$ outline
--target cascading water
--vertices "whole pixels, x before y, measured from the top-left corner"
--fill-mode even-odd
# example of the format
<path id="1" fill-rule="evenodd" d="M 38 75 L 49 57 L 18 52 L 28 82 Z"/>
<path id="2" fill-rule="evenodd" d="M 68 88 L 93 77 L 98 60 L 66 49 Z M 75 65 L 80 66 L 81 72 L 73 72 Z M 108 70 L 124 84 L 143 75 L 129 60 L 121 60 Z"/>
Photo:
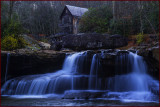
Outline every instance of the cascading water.
<path id="1" fill-rule="evenodd" d="M 97 74 L 99 66 L 99 62 L 98 58 L 96 54 L 94 54 L 92 60 L 90 71 L 89 82 L 89 88 L 88 89 L 90 90 L 97 89 Z"/>
<path id="2" fill-rule="evenodd" d="M 60 93 L 65 91 L 66 90 L 73 89 L 73 75 L 76 71 L 77 65 L 76 66 L 76 61 L 83 53 L 82 51 L 81 53 L 77 53 L 67 56 L 64 62 L 62 70 L 60 70 L 54 73 L 51 73 L 39 75 L 34 75 L 22 77 L 20 77 L 13 79 L 7 81 L 3 86 L 1 90 L 3 95 L 23 95 L 21 94 L 28 95 L 39 95 L 53 93 Z"/>
<path id="3" fill-rule="evenodd" d="M 134 53 L 131 52 L 123 54 L 117 55 L 115 62 L 116 67 L 115 72 L 116 74 L 112 77 L 103 77 L 99 76 L 99 69 L 101 68 L 101 64 L 100 62 L 101 60 L 99 56 L 100 54 L 95 54 L 92 57 L 91 62 L 90 69 L 86 69 L 88 59 L 87 52 L 81 52 L 77 53 L 66 56 L 62 69 L 54 73 L 50 73 L 38 75 L 34 75 L 19 77 L 6 81 L 1 90 L 3 96 L 4 95 L 42 95 L 58 93 L 63 93 L 67 90 L 78 90 L 76 91 L 83 90 L 91 90 L 89 91 L 98 90 L 96 91 L 105 90 L 109 90 L 109 92 L 104 95 L 104 97 L 111 98 L 117 98 L 121 100 L 123 99 L 135 101 L 135 100 L 140 101 L 157 101 L 158 99 L 153 93 L 156 91 L 160 92 L 159 91 L 159 84 L 157 80 L 155 80 L 147 74 L 147 66 L 143 58 Z M 119 75 L 119 72 L 124 72 L 126 73 L 122 75 Z M 83 72 L 87 70 L 89 73 Z M 102 55 L 105 53 L 103 52 L 101 54 Z"/>
<path id="4" fill-rule="evenodd" d="M 156 91 L 159 91 L 159 85 L 158 81 L 156 81 L 146 73 L 147 71 L 147 66 L 145 62 L 141 56 L 138 56 L 138 55 L 131 52 L 129 52 L 127 63 L 130 63 L 131 67 L 130 66 L 131 73 L 124 75 L 117 75 L 114 77 L 109 78 L 107 82 L 108 88 L 108 89 L 112 91 L 112 92 L 107 95 L 110 95 L 115 96 L 126 101 L 136 101 L 134 100 L 143 101 L 148 101 L 146 100 L 154 101 L 155 96 L 151 93 L 152 88 L 155 88 Z M 120 56 L 121 63 L 125 63 L 123 61 L 123 59 L 127 57 L 124 57 Z M 127 66 L 129 66 L 128 64 Z M 157 100 L 158 102 L 158 99 Z"/>

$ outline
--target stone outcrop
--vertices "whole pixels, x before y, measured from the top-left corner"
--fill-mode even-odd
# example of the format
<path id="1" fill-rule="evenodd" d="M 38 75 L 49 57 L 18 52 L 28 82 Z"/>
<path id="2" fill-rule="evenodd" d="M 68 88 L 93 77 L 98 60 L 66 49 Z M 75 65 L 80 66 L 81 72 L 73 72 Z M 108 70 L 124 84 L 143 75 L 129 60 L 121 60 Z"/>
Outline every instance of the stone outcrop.
<path id="1" fill-rule="evenodd" d="M 74 50 L 87 50 L 104 49 L 112 49 L 120 47 L 127 45 L 127 40 L 124 36 L 118 35 L 113 35 L 103 34 L 105 35 L 94 33 L 81 33 L 83 34 L 79 34 L 73 35 L 75 34 L 70 34 L 63 36 L 61 41 L 51 41 L 51 49 L 56 50 L 60 50 L 62 48 L 68 48 Z"/>
<path id="2" fill-rule="evenodd" d="M 157 79 L 159 78 L 159 46 L 155 47 L 150 47 L 152 48 L 143 47 L 139 47 L 138 50 L 137 54 L 144 57 L 145 60 L 148 66 L 148 73 Z"/>
<path id="3" fill-rule="evenodd" d="M 7 55 L 7 53 L 10 53 L 7 78 L 9 79 L 11 78 L 25 75 L 38 74 L 53 72 L 57 70 L 61 69 L 62 66 L 65 58 L 65 54 L 64 52 L 60 52 L 49 50 L 34 51 L 24 50 L 26 49 L 22 49 L 20 50 L 9 52 L 2 51 L 1 54 L 1 73 L 2 77 L 1 79 L 3 84 L 6 71 Z"/>
<path id="4" fill-rule="evenodd" d="M 125 37 L 118 35 L 103 35 L 95 33 L 89 33 L 91 34 L 87 34 L 73 35 L 74 34 L 67 35 L 62 38 L 63 42 L 62 43 L 62 47 L 66 48 L 70 48 L 75 50 L 79 50 L 94 49 L 100 49 L 105 48 L 103 49 L 107 49 L 111 48 L 109 49 L 120 47 L 127 45 L 127 41 Z"/>
<path id="5" fill-rule="evenodd" d="M 87 91 L 81 90 L 83 91 L 79 90 L 78 91 L 74 90 L 76 91 L 66 91 L 63 97 L 63 99 L 84 99 L 97 98 L 102 98 L 103 94 L 105 94 L 109 91 L 89 91 L 85 90 Z"/>
<path id="6" fill-rule="evenodd" d="M 62 68 L 63 63 L 66 55 L 68 53 L 74 53 L 74 51 L 64 49 L 63 51 L 44 50 L 38 51 L 30 51 L 23 49 L 19 50 L 13 51 L 12 52 L 8 52 L 2 51 L 1 55 L 2 67 L 1 66 L 2 74 L 2 82 L 4 82 L 4 80 L 6 69 L 7 57 L 7 53 L 10 53 L 8 76 L 7 74 L 8 79 L 15 77 L 26 75 L 39 74 L 53 72 Z M 90 75 L 90 72 L 93 55 L 96 54 L 100 64 L 100 66 L 97 72 L 98 77 L 102 78 L 111 77 L 118 75 L 126 74 L 131 72 L 131 70 L 126 70 L 130 68 L 131 64 L 127 64 L 127 60 L 122 62 L 122 61 L 117 59 L 121 59 L 121 56 L 128 55 L 129 51 L 122 51 L 114 49 L 106 49 L 104 50 L 89 50 L 81 56 L 76 60 L 78 60 L 82 63 L 78 63 L 77 72 L 83 74 Z M 144 57 L 146 61 L 148 66 L 148 70 L 149 74 L 156 78 L 159 78 L 159 62 L 157 58 L 158 58 L 159 48 L 154 48 L 147 51 L 138 50 L 138 54 L 143 56 Z M 136 52 L 133 50 L 129 50 L 133 52 Z"/>

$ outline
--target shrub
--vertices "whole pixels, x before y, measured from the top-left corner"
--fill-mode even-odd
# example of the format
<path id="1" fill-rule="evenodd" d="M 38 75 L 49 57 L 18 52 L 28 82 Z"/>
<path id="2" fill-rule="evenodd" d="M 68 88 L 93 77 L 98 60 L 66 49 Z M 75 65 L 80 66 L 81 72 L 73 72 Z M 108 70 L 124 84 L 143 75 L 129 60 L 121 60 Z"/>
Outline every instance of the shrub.
<path id="1" fill-rule="evenodd" d="M 20 36 L 17 38 L 18 44 L 18 48 L 25 48 L 25 46 L 29 45 L 26 41 L 22 36 Z"/>
<path id="2" fill-rule="evenodd" d="M 1 49 L 4 50 L 8 51 L 18 49 L 23 48 L 27 45 L 29 44 L 24 40 L 24 38 L 20 36 L 18 37 L 16 37 L 13 35 L 9 36 L 4 36 L 2 39 L 1 45 Z"/>
<path id="3" fill-rule="evenodd" d="M 143 33 L 139 33 L 136 37 L 137 41 L 138 44 L 142 43 L 144 41 L 144 37 Z"/>
<path id="4" fill-rule="evenodd" d="M 6 51 L 10 50 L 13 50 L 18 48 L 18 43 L 17 39 L 14 38 L 14 35 L 10 36 L 6 36 L 2 39 L 1 46 L 2 51 L 3 50 L 8 50 Z"/>

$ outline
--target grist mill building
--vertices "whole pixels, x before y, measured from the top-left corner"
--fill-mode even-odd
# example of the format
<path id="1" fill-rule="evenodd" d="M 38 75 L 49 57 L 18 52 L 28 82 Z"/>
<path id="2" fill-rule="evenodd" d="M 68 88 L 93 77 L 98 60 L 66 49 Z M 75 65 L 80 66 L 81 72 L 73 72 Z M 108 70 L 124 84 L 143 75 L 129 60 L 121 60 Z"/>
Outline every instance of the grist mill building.
<path id="1" fill-rule="evenodd" d="M 83 8 L 74 6 L 66 5 L 61 15 L 60 16 L 60 23 L 59 27 L 60 27 L 62 33 L 76 34 L 78 33 L 79 25 L 79 21 L 84 13 L 88 11 L 88 10 L 87 8 Z"/>

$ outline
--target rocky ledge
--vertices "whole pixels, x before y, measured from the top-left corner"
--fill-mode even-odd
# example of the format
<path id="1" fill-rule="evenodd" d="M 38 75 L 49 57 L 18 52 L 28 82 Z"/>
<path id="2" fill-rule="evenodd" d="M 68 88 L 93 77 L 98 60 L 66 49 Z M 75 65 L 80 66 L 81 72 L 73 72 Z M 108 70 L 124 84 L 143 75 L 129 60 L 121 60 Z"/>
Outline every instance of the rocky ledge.
<path id="1" fill-rule="evenodd" d="M 61 52 L 50 50 L 45 50 L 35 51 L 24 49 L 19 49 L 21 50 L 11 51 L 1 51 L 1 73 L 2 77 L 1 79 L 3 84 L 6 71 L 7 58 L 7 54 L 9 53 L 8 66 L 8 72 L 7 77 L 8 79 L 11 78 L 24 75 L 39 74 L 43 73 L 54 72 L 54 71 L 62 68 L 63 62 L 65 58 L 65 52 L 61 51 Z"/>
<path id="2" fill-rule="evenodd" d="M 71 91 L 67 91 L 65 92 L 63 97 L 61 98 L 64 99 L 85 99 L 98 98 L 102 98 L 104 94 L 105 94 L 109 91 L 97 91 L 83 90 L 69 90 Z"/>
<path id="3" fill-rule="evenodd" d="M 143 57 L 145 60 L 148 66 L 148 72 L 149 74 L 157 79 L 159 79 L 159 45 L 158 47 L 157 45 L 152 47 L 148 46 L 142 46 L 136 47 L 133 49 L 138 50 L 137 53 L 138 55 L 143 56 Z"/>
<path id="4" fill-rule="evenodd" d="M 5 72 L 6 74 L 7 57 L 7 53 L 11 53 L 9 55 L 8 71 L 7 76 L 8 79 L 19 76 L 36 74 L 40 74 L 45 73 L 54 72 L 62 68 L 63 63 L 66 55 L 68 53 L 75 53 L 74 51 L 66 50 L 61 51 L 45 50 L 34 51 L 22 49 L 18 50 L 9 52 L 7 51 L 2 51 L 1 54 L 1 64 L 2 83 L 4 82 Z M 130 68 L 127 63 L 123 63 L 119 60 L 121 56 L 126 55 L 130 52 L 128 51 L 122 50 L 121 51 L 116 49 L 106 49 L 102 50 L 88 50 L 85 54 L 84 52 L 85 55 L 80 56 L 78 60 L 81 60 L 82 63 L 78 63 L 78 67 L 77 72 L 88 75 L 90 74 L 90 68 L 92 61 L 93 55 L 96 54 L 101 66 L 98 72 L 98 77 L 104 78 L 108 77 L 112 77 L 116 75 L 126 74 L 129 73 L 127 69 L 128 68 Z M 154 48 L 147 51 L 143 51 L 139 49 L 138 54 L 143 56 L 145 59 L 147 63 L 148 67 L 148 73 L 154 77 L 158 79 L 159 77 L 159 60 L 156 58 L 159 58 L 159 48 Z M 134 52 L 136 51 L 132 49 L 130 51 Z"/>
<path id="5" fill-rule="evenodd" d="M 58 41 L 54 42 L 54 40 L 51 45 L 51 48 L 56 50 L 57 49 L 63 48 L 67 48 L 75 50 L 86 50 L 103 49 L 112 49 L 124 46 L 126 46 L 128 42 L 127 43 L 127 39 L 123 36 L 119 35 L 112 35 L 104 34 L 104 35 L 96 33 L 86 33 L 82 34 L 70 34 L 62 37 L 62 41 L 60 42 L 56 42 Z"/>

